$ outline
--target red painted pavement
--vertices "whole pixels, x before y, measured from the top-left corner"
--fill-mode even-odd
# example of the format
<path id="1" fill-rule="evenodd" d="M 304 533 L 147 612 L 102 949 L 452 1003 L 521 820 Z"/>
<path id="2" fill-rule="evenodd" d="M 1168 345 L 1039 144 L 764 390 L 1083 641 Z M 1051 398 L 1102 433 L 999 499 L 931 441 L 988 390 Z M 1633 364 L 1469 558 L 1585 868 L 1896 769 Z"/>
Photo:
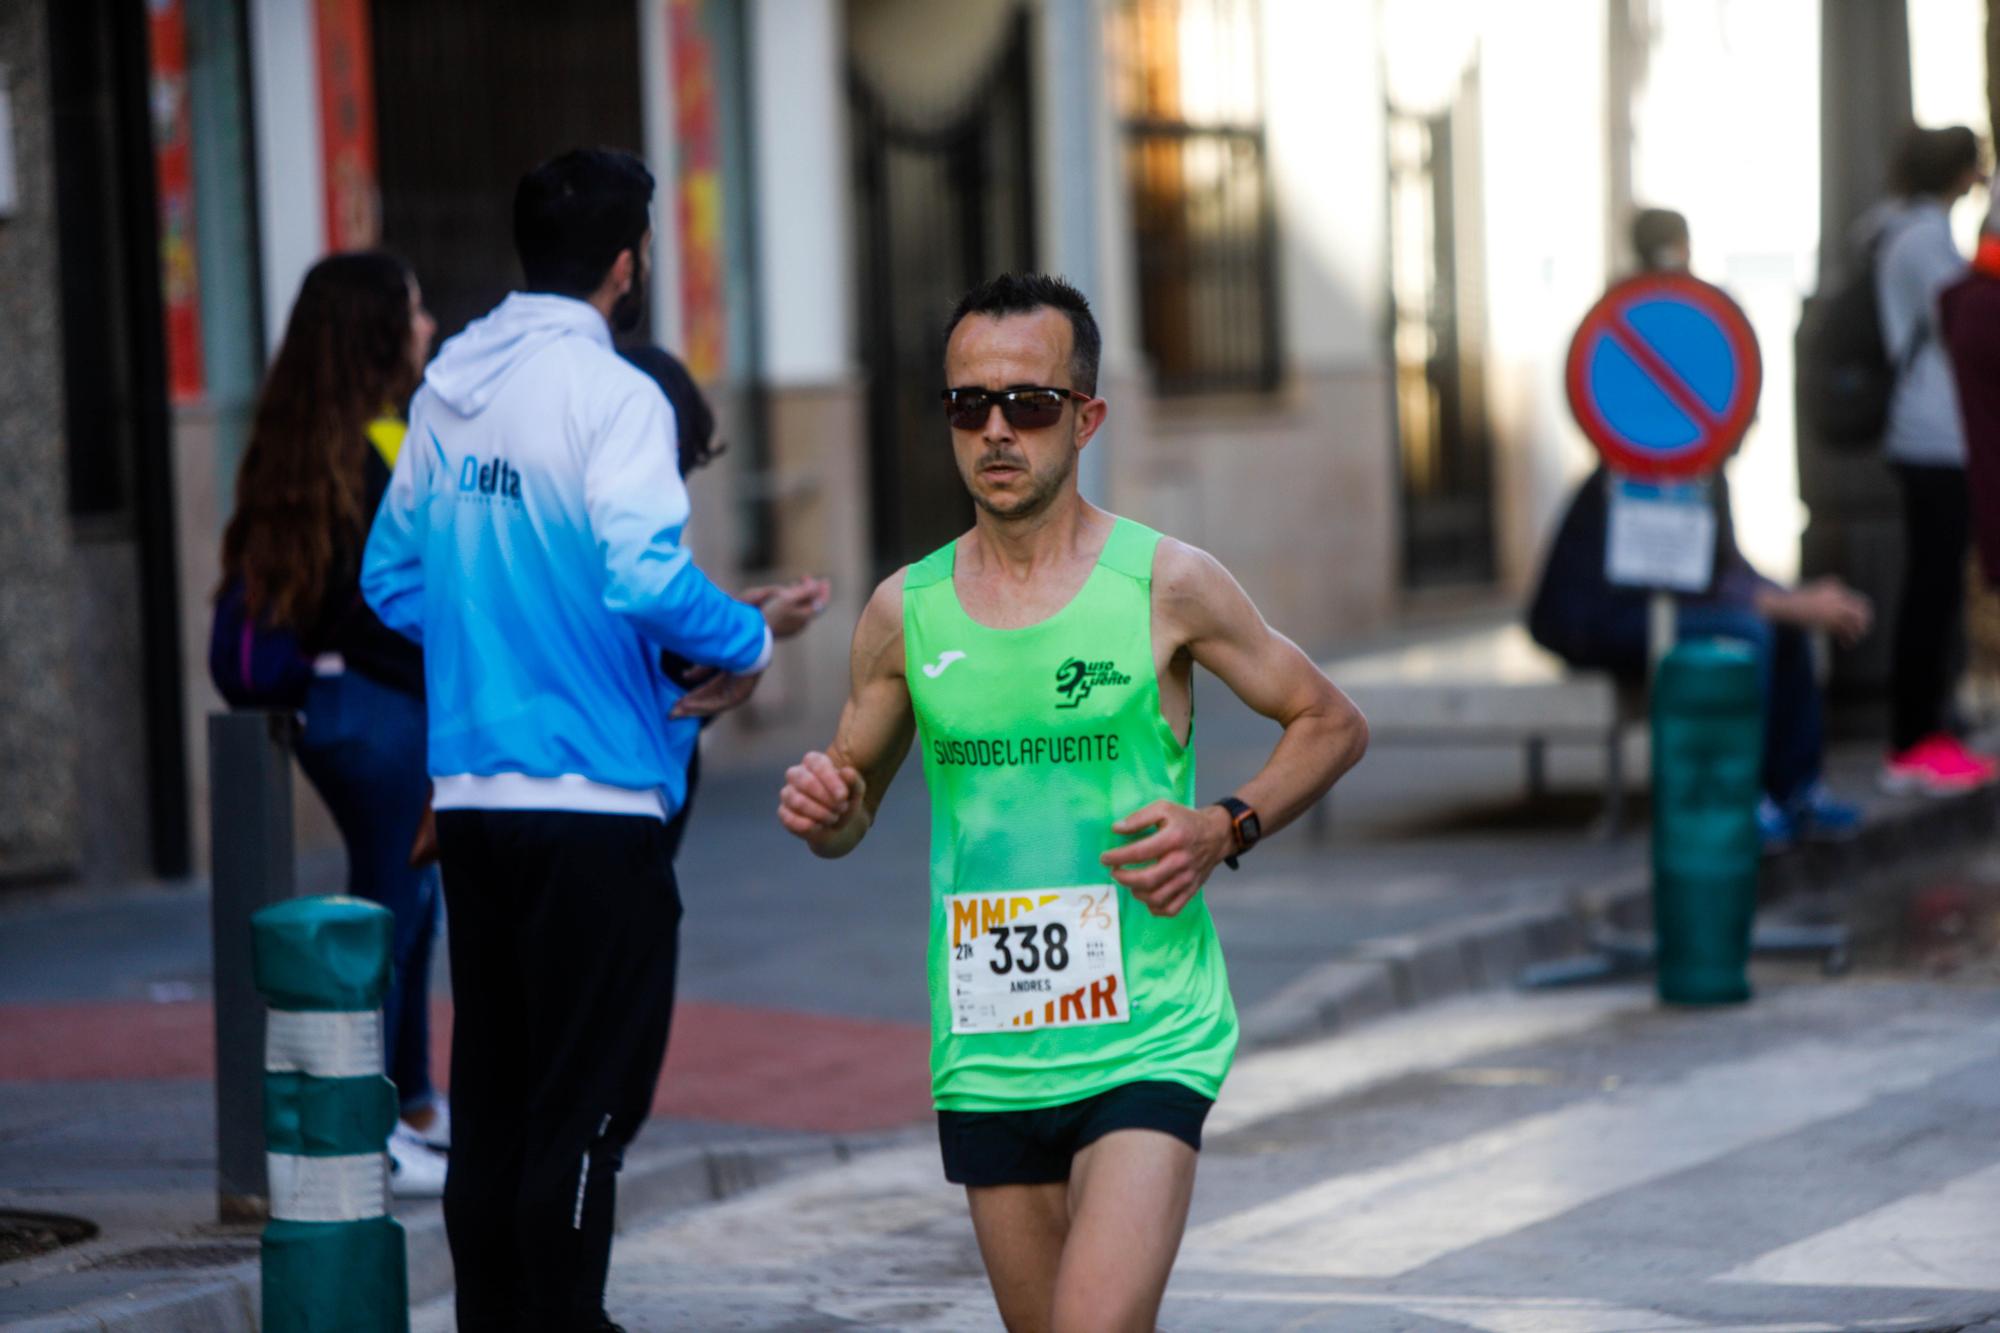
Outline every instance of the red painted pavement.
<path id="1" fill-rule="evenodd" d="M 685 1002 L 676 1007 L 670 1052 L 653 1108 L 654 1114 L 810 1132 L 850 1132 L 900 1127 L 922 1119 L 929 1112 L 928 1037 L 924 1027 L 724 1004 Z M 209 1003 L 109 1002 L 38 1006 L 0 1006 L 0 1082 L 212 1078 L 213 1030 Z M 438 1000 L 433 1007 L 433 1067 L 442 1083 L 448 1070 L 451 1004 Z"/>

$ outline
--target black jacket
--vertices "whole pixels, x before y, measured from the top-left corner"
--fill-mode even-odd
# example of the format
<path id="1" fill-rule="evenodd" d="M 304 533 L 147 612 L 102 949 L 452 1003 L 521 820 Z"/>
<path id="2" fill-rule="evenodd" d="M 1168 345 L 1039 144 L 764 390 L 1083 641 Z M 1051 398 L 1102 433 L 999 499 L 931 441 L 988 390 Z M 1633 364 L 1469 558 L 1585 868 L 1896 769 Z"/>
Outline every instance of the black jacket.
<path id="1" fill-rule="evenodd" d="M 339 653 L 349 670 L 357 671 L 382 684 L 421 698 L 425 692 L 422 651 L 415 643 L 384 625 L 363 599 L 358 581 L 367 532 L 365 524 L 357 542 L 337 552 L 314 631 L 305 637 L 305 647 L 310 654 Z M 372 442 L 366 450 L 364 513 L 371 522 L 390 481 L 391 472 Z"/>
<path id="2" fill-rule="evenodd" d="M 1644 674 L 1647 656 L 1649 591 L 1611 584 L 1605 572 L 1609 514 L 1607 470 L 1600 465 L 1575 493 L 1552 542 L 1528 615 L 1528 631 L 1537 643 L 1574 665 L 1634 678 Z M 1713 571 L 1709 587 L 1702 594 L 1682 594 L 1682 603 L 1750 607 L 1758 589 L 1773 586 L 1748 563 L 1735 542 L 1727 482 L 1718 471 L 1713 492 L 1717 516 Z"/>

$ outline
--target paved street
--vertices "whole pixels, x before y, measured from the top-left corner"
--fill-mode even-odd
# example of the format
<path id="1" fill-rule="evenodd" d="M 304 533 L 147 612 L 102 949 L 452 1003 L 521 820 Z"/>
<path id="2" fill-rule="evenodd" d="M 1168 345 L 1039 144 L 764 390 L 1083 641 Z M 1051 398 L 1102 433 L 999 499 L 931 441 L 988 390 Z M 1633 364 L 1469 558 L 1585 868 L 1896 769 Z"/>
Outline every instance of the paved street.
<path id="1" fill-rule="evenodd" d="M 1770 974 L 1755 1005 L 1718 1012 L 1661 1012 L 1646 989 L 1621 988 L 1455 1001 L 1344 1037 L 1251 1056 L 1238 1065 L 1212 1118 L 1190 1229 L 1160 1325 L 1166 1330 L 1481 1330 L 1490 1333 L 1628 1333 L 1959 1329 L 2000 1315 L 2000 991 L 1871 975 L 1826 984 L 1802 970 Z M 633 1330 L 997 1329 L 959 1193 L 940 1181 L 934 1142 L 920 1134 L 904 1145 L 637 1230 L 614 1254 L 611 1308 Z M 418 1333 L 451 1328 L 440 1302 L 418 1312 Z"/>

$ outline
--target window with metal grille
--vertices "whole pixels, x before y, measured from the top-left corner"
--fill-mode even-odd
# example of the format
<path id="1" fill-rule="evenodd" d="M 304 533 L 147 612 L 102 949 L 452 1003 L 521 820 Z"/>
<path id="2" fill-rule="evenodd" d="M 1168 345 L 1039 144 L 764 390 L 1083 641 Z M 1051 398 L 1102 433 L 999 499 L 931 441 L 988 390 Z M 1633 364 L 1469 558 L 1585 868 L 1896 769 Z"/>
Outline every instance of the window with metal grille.
<path id="1" fill-rule="evenodd" d="M 1143 344 L 1154 370 L 1156 390 L 1165 394 L 1271 389 L 1278 382 L 1280 363 L 1273 214 L 1262 123 L 1255 0 L 1121 0 L 1112 11 L 1115 90 L 1135 232 Z"/>

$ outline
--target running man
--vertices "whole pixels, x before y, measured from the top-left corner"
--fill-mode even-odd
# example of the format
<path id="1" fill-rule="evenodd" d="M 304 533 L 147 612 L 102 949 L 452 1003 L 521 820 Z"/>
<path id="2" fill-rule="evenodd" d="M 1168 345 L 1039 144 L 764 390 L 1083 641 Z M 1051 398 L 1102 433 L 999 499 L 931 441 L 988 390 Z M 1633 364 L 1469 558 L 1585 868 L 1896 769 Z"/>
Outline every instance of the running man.
<path id="1" fill-rule="evenodd" d="M 1298 647 L 1270 628 L 1233 578 L 1211 556 L 1088 504 L 1077 491 L 1076 459 L 1105 421 L 1108 404 L 1095 396 L 1101 338 L 1084 296 L 1059 278 L 1003 275 L 965 296 L 949 323 L 944 400 L 957 467 L 977 507 L 972 531 L 886 580 L 872 595 L 854 635 L 851 692 L 832 744 L 788 770 L 778 814 L 821 857 L 845 856 L 860 842 L 914 739 L 933 801 L 929 955 L 933 1086 L 946 1178 L 966 1187 L 974 1229 L 1001 1315 L 1010 1330 L 1152 1330 L 1186 1220 L 1203 1123 L 1231 1063 L 1239 1030 L 1218 942 L 1200 890 L 1211 873 L 1308 809 L 1364 752 L 1367 729 L 1358 711 Z M 1191 675 L 1198 662 L 1284 731 L 1263 770 L 1216 804 L 1195 805 Z"/>

